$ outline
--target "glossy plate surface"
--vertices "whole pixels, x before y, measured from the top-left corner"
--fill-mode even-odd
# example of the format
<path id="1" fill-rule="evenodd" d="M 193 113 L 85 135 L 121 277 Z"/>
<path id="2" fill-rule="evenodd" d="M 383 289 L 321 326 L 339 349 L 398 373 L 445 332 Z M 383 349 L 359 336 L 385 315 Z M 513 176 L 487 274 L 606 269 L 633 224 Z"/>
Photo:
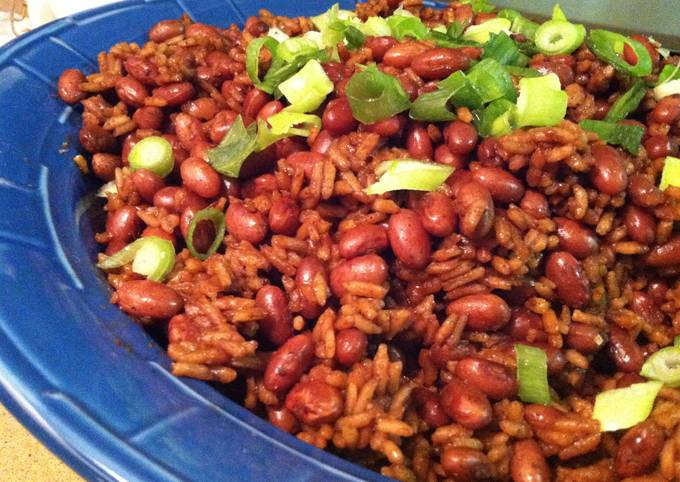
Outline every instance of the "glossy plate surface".
<path id="1" fill-rule="evenodd" d="M 225 26 L 254 14 L 265 3 L 248 0 L 138 0 L 115 4 L 52 23 L 17 40 L 0 50 L 0 400 L 38 437 L 81 474 L 92 480 L 212 480 L 268 481 L 275 480 L 387 480 L 380 476 L 301 442 L 248 412 L 204 383 L 170 376 L 168 357 L 144 331 L 108 301 L 109 290 L 92 265 L 97 253 L 83 198 L 95 188 L 92 181 L 82 176 L 71 160 L 76 152 L 79 115 L 56 98 L 56 82 L 62 69 L 75 67 L 89 73 L 95 69 L 96 54 L 123 40 L 143 43 L 148 28 L 161 19 L 176 18 L 185 12 L 198 21 Z M 316 14 L 328 8 L 330 2 L 321 0 L 292 1 L 266 0 L 267 8 L 282 15 Z"/>

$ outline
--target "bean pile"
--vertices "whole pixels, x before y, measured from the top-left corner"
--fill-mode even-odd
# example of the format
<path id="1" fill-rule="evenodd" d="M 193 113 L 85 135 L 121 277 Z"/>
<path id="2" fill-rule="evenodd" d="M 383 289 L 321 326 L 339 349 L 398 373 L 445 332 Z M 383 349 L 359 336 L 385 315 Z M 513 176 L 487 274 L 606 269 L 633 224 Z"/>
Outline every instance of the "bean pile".
<path id="1" fill-rule="evenodd" d="M 375 62 L 382 71 L 397 78 L 411 100 L 436 89 L 436 82 L 479 61 L 482 48 L 438 48 L 433 41 L 370 36 L 354 51 L 339 44 L 339 58 L 322 64 L 335 89 L 318 111 L 323 123 L 307 137 L 288 137 L 249 157 L 238 179 L 223 176 L 209 163 L 205 153 L 221 142 L 240 114 L 246 126 L 282 111 L 286 103 L 254 87 L 245 69 L 246 45 L 275 27 L 293 37 L 314 29 L 308 18 L 281 18 L 263 10 L 259 16 L 224 29 L 183 19 L 162 21 L 151 28 L 147 44 L 120 43 L 99 55 L 99 72 L 63 71 L 57 88 L 62 101 L 82 106 L 81 145 L 94 176 L 116 187 L 105 195 L 106 227 L 95 237 L 109 257 L 138 238 L 153 236 L 170 241 L 177 251 L 175 264 L 164 283 L 143 278 L 128 264 L 107 274 L 113 301 L 143 324 L 167 328 L 167 349 L 175 374 L 238 387 L 238 401 L 290 434 L 400 480 L 651 481 L 680 480 L 680 388 L 662 387 L 649 418 L 629 429 L 603 433 L 592 413 L 596 394 L 644 381 L 639 373 L 645 360 L 680 335 L 680 238 L 672 228 L 680 216 L 680 189 L 658 189 L 664 157 L 678 154 L 680 96 L 669 96 L 657 102 L 649 90 L 627 123 L 645 128 L 642 146 L 637 156 L 605 143 L 577 124 L 584 119 L 602 119 L 631 82 L 583 45 L 571 55 L 533 55 L 528 66 L 542 73 L 555 72 L 568 96 L 567 118 L 555 127 L 521 128 L 501 137 L 480 137 L 469 108 L 459 107 L 453 122 L 414 122 L 404 113 L 368 125 L 356 121 L 344 90 L 359 66 Z M 375 168 L 384 160 L 419 159 L 455 167 L 454 173 L 435 192 L 399 191 L 370 196 L 362 190 L 376 181 Z M 544 350 L 553 401 L 549 406 L 519 400 L 515 346 L 517 342 Z M 191 255 L 185 242 L 194 215 L 209 206 L 223 212 L 227 233 L 218 251 L 204 260 Z M 128 157 L 135 144 L 148 136 L 161 136 L 172 144 L 175 169 L 166 179 L 149 169 L 130 170 Z M 456 21 L 476 25 L 495 18 L 495 13 L 474 13 L 470 3 L 454 2 L 438 11 L 411 0 L 404 6 L 429 26 Z M 359 18 L 389 14 L 398 6 L 393 0 L 371 0 L 356 7 Z M 204 252 L 215 237 L 214 225 L 197 223 L 194 244 Z M 653 77 L 676 57 L 661 58 L 648 37 L 638 35 L 654 60 Z"/>

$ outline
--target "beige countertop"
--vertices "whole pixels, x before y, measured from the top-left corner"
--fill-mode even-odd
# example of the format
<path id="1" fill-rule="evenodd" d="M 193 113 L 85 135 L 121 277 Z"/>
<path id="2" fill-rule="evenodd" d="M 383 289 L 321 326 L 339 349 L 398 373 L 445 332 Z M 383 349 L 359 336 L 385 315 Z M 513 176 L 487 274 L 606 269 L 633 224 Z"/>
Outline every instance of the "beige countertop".
<path id="1" fill-rule="evenodd" d="M 0 404 L 0 482 L 9 481 L 54 482 L 83 482 L 78 475 L 55 456 L 23 427 L 4 407 Z"/>

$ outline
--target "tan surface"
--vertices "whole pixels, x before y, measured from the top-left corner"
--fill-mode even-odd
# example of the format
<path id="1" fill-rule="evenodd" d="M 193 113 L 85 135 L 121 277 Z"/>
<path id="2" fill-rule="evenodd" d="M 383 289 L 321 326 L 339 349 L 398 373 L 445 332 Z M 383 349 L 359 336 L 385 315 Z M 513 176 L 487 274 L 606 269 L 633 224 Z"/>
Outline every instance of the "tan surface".
<path id="1" fill-rule="evenodd" d="M 24 428 L 4 407 L 0 404 L 0 482 L 20 481 L 33 482 L 80 482 L 83 480 L 56 457 Z"/>

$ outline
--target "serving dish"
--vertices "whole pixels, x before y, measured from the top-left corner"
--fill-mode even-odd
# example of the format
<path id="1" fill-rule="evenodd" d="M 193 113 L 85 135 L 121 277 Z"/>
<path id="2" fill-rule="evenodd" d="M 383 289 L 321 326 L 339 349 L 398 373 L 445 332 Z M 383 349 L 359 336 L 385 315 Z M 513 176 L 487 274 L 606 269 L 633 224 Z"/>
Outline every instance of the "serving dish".
<path id="1" fill-rule="evenodd" d="M 281 477 L 284 467 L 287 480 L 385 480 L 379 475 L 314 448 L 277 429 L 203 383 L 171 377 L 167 356 L 139 326 L 108 302 L 109 291 L 93 264 L 96 254 L 91 219 L 84 214 L 93 187 L 71 161 L 76 152 L 78 113 L 56 98 L 56 81 L 63 68 L 74 67 L 91 70 L 99 52 L 124 39 L 141 42 L 148 28 L 161 19 L 177 18 L 185 11 L 195 19 L 223 25 L 242 21 L 260 8 L 252 1 L 137 0 L 110 5 L 51 23 L 7 45 L 0 53 L 0 228 L 0 401 L 30 430 L 54 452 L 88 480 L 273 480 Z M 268 8 L 286 15 L 302 15 L 324 10 L 326 3 L 319 0 L 298 3 L 279 0 L 267 3 Z"/>

